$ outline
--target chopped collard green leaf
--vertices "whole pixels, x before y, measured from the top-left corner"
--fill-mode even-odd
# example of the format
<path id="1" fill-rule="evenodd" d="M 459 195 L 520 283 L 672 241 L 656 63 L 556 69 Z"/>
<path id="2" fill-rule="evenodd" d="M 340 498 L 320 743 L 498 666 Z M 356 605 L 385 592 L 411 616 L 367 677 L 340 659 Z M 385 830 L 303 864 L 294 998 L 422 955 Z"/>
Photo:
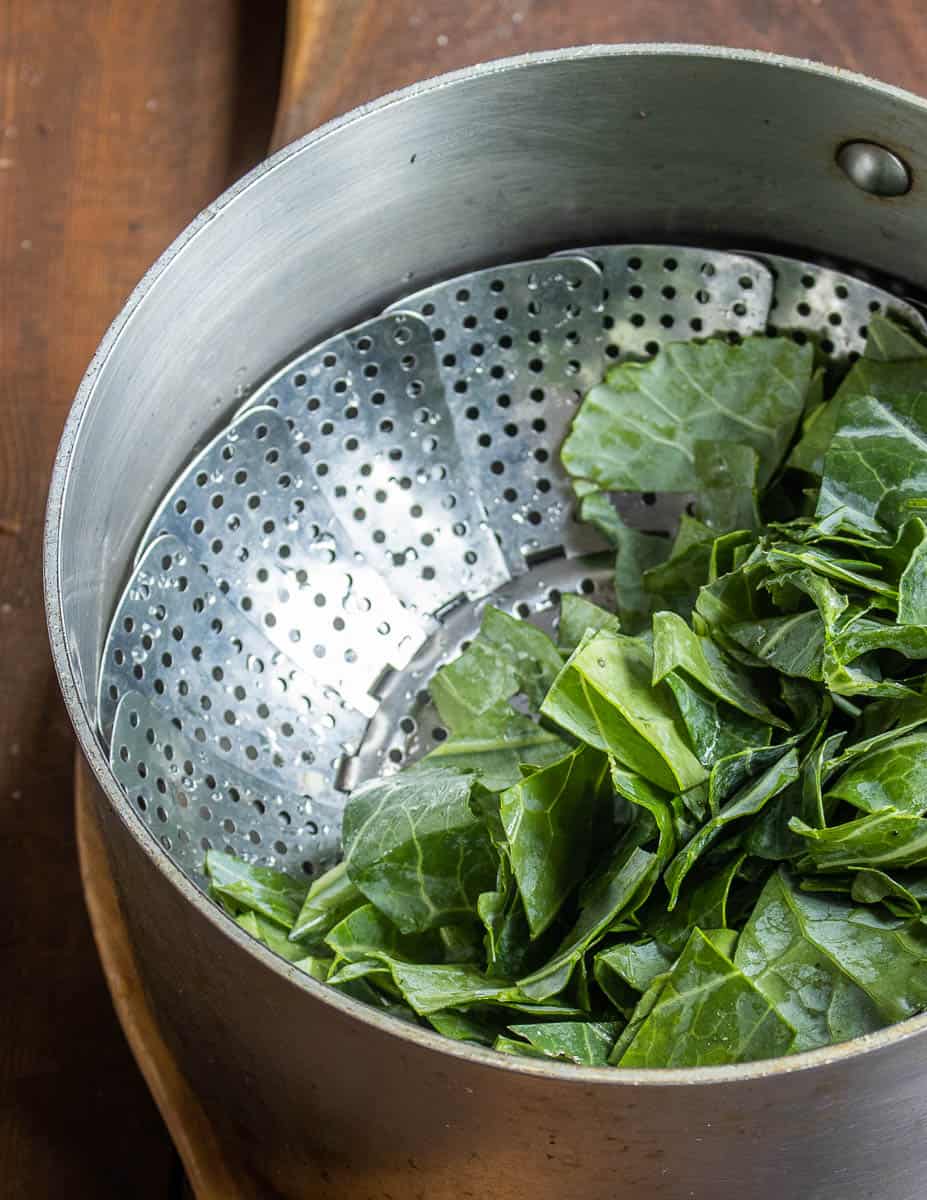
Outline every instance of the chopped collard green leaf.
<path id="1" fill-rule="evenodd" d="M 814 372 L 812 347 L 775 337 L 671 345 L 649 362 L 614 366 L 581 404 L 561 453 L 581 500 L 580 513 L 615 550 L 615 611 L 573 594 L 562 598 L 556 642 L 534 625 L 488 606 L 474 642 L 435 674 L 429 690 L 449 737 L 415 765 L 359 786 L 346 801 L 343 824 L 344 861 L 312 883 L 211 850 L 205 860 L 211 891 L 244 930 L 313 979 L 443 1035 L 513 1055 L 612 1069 L 731 1064 L 799 1052 L 864 1034 L 927 1010 L 927 350 L 902 327 L 874 316 L 866 354 L 834 385 L 832 370 Z M 608 496 L 609 491 L 693 493 L 698 499 L 671 539 L 626 527 Z"/>

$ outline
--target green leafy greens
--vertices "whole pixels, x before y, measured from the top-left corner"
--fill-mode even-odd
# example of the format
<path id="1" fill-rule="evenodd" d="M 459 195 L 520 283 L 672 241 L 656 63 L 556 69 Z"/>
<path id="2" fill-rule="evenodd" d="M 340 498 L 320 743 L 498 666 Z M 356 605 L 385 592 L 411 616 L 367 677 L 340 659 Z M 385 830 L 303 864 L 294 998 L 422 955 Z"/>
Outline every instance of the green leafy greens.
<path id="1" fill-rule="evenodd" d="M 510 1055 L 612 1069 L 729 1064 L 799 1052 L 862 1035 L 927 1009 L 927 351 L 910 332 L 874 316 L 866 355 L 825 395 L 834 371 L 813 370 L 813 347 L 774 337 L 671 345 L 649 362 L 618 365 L 585 397 L 561 452 L 587 520 L 603 534 L 615 553 L 615 603 L 564 595 L 555 640 L 529 622 L 488 606 L 472 644 L 433 676 L 430 693 L 449 735 L 420 762 L 355 789 L 344 807 L 342 863 L 311 883 L 212 849 L 205 859 L 211 892 L 245 931 L 298 970 L 386 1013 Z M 626 527 L 607 494 L 613 490 L 696 494 L 673 540 Z"/>

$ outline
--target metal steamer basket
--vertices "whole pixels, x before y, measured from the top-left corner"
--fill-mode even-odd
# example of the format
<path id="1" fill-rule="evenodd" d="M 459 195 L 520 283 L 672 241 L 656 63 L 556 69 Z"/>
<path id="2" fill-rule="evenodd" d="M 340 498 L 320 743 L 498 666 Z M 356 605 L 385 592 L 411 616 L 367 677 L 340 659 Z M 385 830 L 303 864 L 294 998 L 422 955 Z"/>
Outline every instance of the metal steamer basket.
<path id="1" fill-rule="evenodd" d="M 917 251 L 927 227 L 920 180 L 927 153 L 927 104 L 895 89 L 822 67 L 745 52 L 649 46 L 597 47 L 502 61 L 422 84 L 353 113 L 280 152 L 205 211 L 146 276 L 105 338 L 81 386 L 56 459 L 46 534 L 46 600 L 55 661 L 80 742 L 107 796 L 100 815 L 141 969 L 165 1036 L 212 1119 L 242 1146 L 266 1195 L 581 1200 L 727 1197 L 914 1200 L 923 1194 L 920 1132 L 927 1113 L 927 1016 L 838 1047 L 736 1068 L 650 1071 L 581 1068 L 510 1058 L 402 1024 L 317 983 L 250 939 L 202 893 L 202 847 L 214 844 L 298 873 L 335 861 L 342 799 L 357 780 L 398 768 L 441 736 L 425 690 L 430 673 L 471 637 L 487 600 L 544 623 L 562 590 L 601 593 L 611 572 L 591 534 L 577 523 L 556 454 L 579 397 L 610 359 L 647 356 L 676 338 L 779 330 L 812 337 L 838 363 L 862 350 L 869 314 L 882 310 L 925 330 L 915 301 L 927 282 Z M 650 523 L 673 520 L 660 498 L 643 497 Z"/>

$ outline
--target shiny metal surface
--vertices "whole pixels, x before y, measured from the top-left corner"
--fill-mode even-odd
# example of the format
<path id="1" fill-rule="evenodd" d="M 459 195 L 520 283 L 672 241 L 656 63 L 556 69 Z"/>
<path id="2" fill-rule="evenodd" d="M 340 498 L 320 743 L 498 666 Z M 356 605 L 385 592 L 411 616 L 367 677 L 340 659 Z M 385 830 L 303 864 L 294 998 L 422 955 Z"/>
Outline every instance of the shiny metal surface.
<path id="1" fill-rule="evenodd" d="M 382 576 L 360 560 L 354 540 L 315 483 L 308 441 L 294 438 L 287 423 L 275 407 L 255 407 L 238 418 L 203 451 L 172 488 L 147 529 L 143 547 L 155 535 L 170 534 L 188 547 L 189 559 L 210 577 L 213 588 L 239 609 L 239 619 L 255 627 L 256 635 L 272 644 L 278 656 L 306 672 L 320 688 L 335 692 L 357 711 L 369 716 L 376 706 L 369 693 L 384 664 L 404 667 L 425 639 L 428 625 L 403 607 Z"/>
<path id="2" fill-rule="evenodd" d="M 463 461 L 468 465 L 510 573 L 527 571 L 534 554 L 566 544 L 576 553 L 597 543 L 572 520 L 573 490 L 553 449 L 563 441 L 582 394 L 601 379 L 603 359 L 603 280 L 599 269 L 586 259 L 552 258 L 499 266 L 458 277 L 400 299 L 399 304 L 421 314 L 435 343 Z"/>
<path id="3" fill-rule="evenodd" d="M 310 794 L 327 785 L 333 761 L 358 744 L 365 723 L 363 716 L 303 672 L 241 615 L 240 609 L 217 590 L 185 546 L 169 534 L 151 543 L 120 602 L 106 648 L 106 665 L 101 677 L 101 732 L 109 740 L 119 700 L 129 691 L 147 695 L 175 720 L 178 729 L 207 752 L 242 770 L 250 770 L 272 785 Z"/>
<path id="4" fill-rule="evenodd" d="M 173 719 L 145 696 L 128 690 L 120 701 L 113 724 L 111 761 L 114 775 L 125 789 L 128 801 L 184 874 L 207 891 L 203 870 L 204 853 L 215 844 L 247 859 L 259 854 L 263 862 L 298 874 L 305 864 L 308 873 L 334 864 L 340 851 L 341 807 L 339 800 L 329 801 L 322 786 L 320 798 L 269 786 L 266 775 L 258 782 L 255 775 L 209 753 L 178 730 Z"/>
<path id="5" fill-rule="evenodd" d="M 348 532 L 354 557 L 380 572 L 397 600 L 426 616 L 462 596 L 483 594 L 509 577 L 487 522 L 476 478 L 457 441 L 434 344 L 427 324 L 414 314 L 398 313 L 373 320 L 336 336 L 293 361 L 255 393 L 254 402 L 275 407 L 292 427 L 292 436 L 310 465 L 314 485 Z"/>
<path id="6" fill-rule="evenodd" d="M 293 353 L 435 279 L 556 249 L 633 239 L 793 247 L 800 254 L 854 262 L 925 289 L 927 268 L 912 251 L 927 235 L 927 207 L 917 185 L 927 156 L 927 107 L 914 97 L 843 73 L 744 53 L 675 47 L 618 47 L 537 56 L 465 72 L 384 100 L 288 148 L 206 211 L 145 279 L 104 341 L 83 383 L 63 438 L 50 495 L 46 553 L 49 630 L 63 689 L 85 751 L 106 791 L 105 826 L 141 965 L 168 1037 L 212 1115 L 254 1149 L 254 1170 L 283 1196 L 490 1196 L 506 1200 L 775 1197 L 800 1193 L 818 1200 L 919 1200 L 926 1157 L 918 1135 L 927 1116 L 927 1019 L 921 1017 L 858 1042 L 773 1063 L 695 1072 L 616 1072 L 516 1062 L 397 1025 L 298 975 L 230 925 L 165 858 L 117 787 L 92 729 L 93 694 L 106 626 L 146 520 L 197 442 L 204 443 L 250 391 Z M 908 194 L 885 202 L 852 186 L 834 159 L 839 146 L 863 132 L 903 154 L 916 183 Z"/>
<path id="7" fill-rule="evenodd" d="M 774 298 L 769 317 L 770 332 L 792 332 L 815 338 L 822 353 L 835 362 L 845 365 L 861 355 L 865 347 L 868 324 L 873 315 L 879 314 L 900 320 L 922 336 L 927 335 L 927 323 L 918 308 L 885 290 L 848 273 L 781 255 L 765 254 L 763 259 L 775 278 Z"/>
<path id="8" fill-rule="evenodd" d="M 731 334 L 743 337 L 764 331 L 772 300 L 773 280 L 770 271 L 755 258 L 698 247 L 647 245 L 611 245 L 585 248 L 579 252 L 591 258 L 602 270 L 607 298 L 605 302 L 606 356 L 615 361 L 650 357 L 666 342 Z"/>
<path id="9" fill-rule="evenodd" d="M 885 147 L 866 141 L 852 141 L 841 147 L 837 156 L 838 164 L 852 182 L 863 190 L 877 196 L 889 198 L 903 195 L 910 190 L 912 182 L 910 171 L 903 159 Z"/>

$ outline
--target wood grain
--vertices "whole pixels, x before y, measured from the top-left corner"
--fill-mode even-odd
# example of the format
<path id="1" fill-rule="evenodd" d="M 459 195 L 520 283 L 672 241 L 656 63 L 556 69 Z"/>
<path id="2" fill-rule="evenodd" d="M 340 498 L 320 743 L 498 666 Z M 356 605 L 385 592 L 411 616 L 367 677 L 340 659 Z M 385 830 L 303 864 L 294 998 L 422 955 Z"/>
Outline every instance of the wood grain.
<path id="1" fill-rule="evenodd" d="M 363 0 L 291 0 L 287 72 L 276 129 L 276 141 L 284 143 L 353 106 L 419 79 L 500 56 L 586 43 L 667 41 L 696 42 L 760 49 L 809 58 L 874 75 L 913 90 L 927 90 L 927 23 L 922 0 L 791 0 L 559 0 Z"/>
<path id="2" fill-rule="evenodd" d="M 11 1200 L 57 1197 L 166 1197 L 180 1186 L 175 1155 L 116 1023 L 86 922 L 75 855 L 71 799 L 73 743 L 49 659 L 42 605 L 40 569 L 44 500 L 53 453 L 68 406 L 97 341 L 142 272 L 201 206 L 265 151 L 275 99 L 282 26 L 254 24 L 234 0 L 159 0 L 158 4 L 94 0 L 0 0 L 0 877 L 5 881 L 0 976 L 0 1195 Z"/>
<path id="3" fill-rule="evenodd" d="M 213 1127 L 164 1042 L 146 996 L 122 913 L 96 810 L 102 794 L 84 759 L 78 757 L 75 773 L 76 836 L 84 894 L 95 941 L 110 990 L 116 1014 L 140 1070 L 179 1153 L 190 1188 L 198 1200 L 260 1200 L 234 1147 L 222 1146 Z"/>

